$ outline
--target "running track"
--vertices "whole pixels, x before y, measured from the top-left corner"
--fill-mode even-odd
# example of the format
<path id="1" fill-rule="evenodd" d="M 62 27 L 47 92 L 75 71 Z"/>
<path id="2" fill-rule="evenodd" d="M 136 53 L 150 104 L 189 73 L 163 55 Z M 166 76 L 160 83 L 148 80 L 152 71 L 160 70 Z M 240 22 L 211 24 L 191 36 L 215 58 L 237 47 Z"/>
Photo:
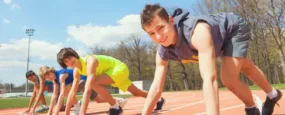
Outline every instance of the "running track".
<path id="1" fill-rule="evenodd" d="M 205 107 L 203 99 L 203 95 L 201 91 L 189 91 L 185 92 L 166 92 L 162 95 L 166 100 L 163 110 L 158 113 L 158 114 L 163 115 L 206 115 L 205 112 Z M 230 92 L 228 91 L 220 91 L 220 115 L 245 115 L 244 106 L 240 100 Z M 124 109 L 124 115 L 140 115 L 144 104 L 145 99 L 144 98 L 136 97 L 132 97 L 128 99 L 128 102 L 123 109 Z M 87 111 L 88 115 L 106 115 L 107 110 L 108 112 L 109 105 L 105 103 L 101 104 L 97 104 L 96 102 L 90 102 L 89 106 Z M 285 96 L 283 96 L 281 100 L 279 102 L 280 107 L 276 106 L 273 115 L 285 115 Z M 25 108 L 21 108 L 21 109 L 0 110 L 0 115 L 18 115 L 25 110 Z M 254 94 L 261 98 L 261 100 L 265 100 L 265 93 L 261 91 L 253 91 L 253 95 Z M 282 90 L 283 94 L 285 94 L 285 90 Z M 63 113 L 60 114 L 63 115 Z"/>

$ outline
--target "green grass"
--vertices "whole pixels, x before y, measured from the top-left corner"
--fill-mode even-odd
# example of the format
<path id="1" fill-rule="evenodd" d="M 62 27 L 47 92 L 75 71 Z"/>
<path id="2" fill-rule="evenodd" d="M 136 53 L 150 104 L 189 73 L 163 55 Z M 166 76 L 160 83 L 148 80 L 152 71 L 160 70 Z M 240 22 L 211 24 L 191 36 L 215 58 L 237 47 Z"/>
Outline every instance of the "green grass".
<path id="1" fill-rule="evenodd" d="M 14 108 L 18 108 L 27 107 L 29 103 L 29 98 L 6 98 L 4 99 L 0 99 L 0 104 L 1 102 L 0 107 L 0 109 Z"/>
<path id="2" fill-rule="evenodd" d="M 4 99 L 0 99 L 0 109 L 15 108 L 19 108 L 28 107 L 28 106 L 30 99 L 31 98 L 6 98 Z M 113 97 L 128 98 L 132 96 L 133 95 L 127 94 L 123 95 L 119 94 L 113 94 Z M 280 89 L 285 89 L 285 83 L 281 84 L 275 84 L 271 85 L 275 88 Z M 260 90 L 260 88 L 258 86 L 254 85 L 253 86 L 249 86 L 251 90 Z M 46 101 L 49 105 L 50 101 L 50 97 L 48 96 L 44 97 L 46 98 Z M 83 97 L 80 95 L 76 97 L 78 98 L 76 99 L 80 99 Z M 221 90 L 228 90 L 225 88 L 218 88 Z M 166 91 L 169 92 L 176 92 L 174 91 Z M 66 100 L 65 101 L 66 103 Z"/>
<path id="3" fill-rule="evenodd" d="M 281 84 L 272 84 L 273 87 L 277 89 L 285 89 L 285 83 Z M 252 90 L 260 90 L 262 89 L 257 86 L 257 85 L 253 85 L 248 87 Z M 222 88 L 219 89 L 221 90 L 228 90 L 224 87 Z"/>
<path id="4" fill-rule="evenodd" d="M 16 108 L 21 108 L 28 107 L 28 106 L 30 99 L 31 98 L 27 98 L 23 97 L 24 98 L 6 98 L 0 99 L 0 111 L 1 109 Z M 118 94 L 113 94 L 113 97 L 128 98 L 132 96 L 133 95 L 127 94 L 122 95 Z M 51 97 L 50 96 L 46 96 L 45 98 L 48 105 L 49 105 Z M 80 95 L 76 97 L 78 98 L 76 99 L 80 99 L 83 97 Z M 66 98 L 65 101 L 66 103 Z"/>
<path id="5" fill-rule="evenodd" d="M 128 98 L 134 96 L 131 94 L 112 94 L 113 97 L 124 98 Z"/>
<path id="6" fill-rule="evenodd" d="M 285 88 L 285 83 L 281 84 L 272 84 L 273 87 L 279 89 L 283 90 L 282 89 L 284 90 Z M 253 85 L 248 87 L 251 89 L 252 90 L 261 90 L 257 85 Z M 196 91 L 202 91 L 202 89 L 197 89 L 195 90 L 182 90 L 178 92 L 180 92 Z M 227 88 L 225 87 L 221 87 L 223 88 L 219 88 L 219 90 L 227 90 Z M 176 92 L 178 91 L 163 91 L 166 92 Z"/>

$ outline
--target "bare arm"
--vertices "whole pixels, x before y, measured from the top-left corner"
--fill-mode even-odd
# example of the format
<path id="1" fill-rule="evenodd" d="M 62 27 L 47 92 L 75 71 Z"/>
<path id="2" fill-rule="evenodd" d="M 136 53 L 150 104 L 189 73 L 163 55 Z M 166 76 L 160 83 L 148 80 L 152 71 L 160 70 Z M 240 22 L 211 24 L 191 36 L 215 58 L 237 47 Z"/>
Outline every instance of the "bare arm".
<path id="1" fill-rule="evenodd" d="M 150 88 L 147 98 L 145 102 L 144 108 L 142 114 L 143 115 L 150 115 L 154 109 L 154 106 L 155 108 L 157 102 L 161 96 L 162 92 L 163 92 L 163 88 L 166 76 L 168 64 L 168 61 L 165 61 L 161 59 L 157 51 L 156 58 L 156 68 L 155 73 L 154 80 Z"/>
<path id="2" fill-rule="evenodd" d="M 88 56 L 87 63 L 87 76 L 88 74 L 87 80 L 85 85 L 85 89 L 83 95 L 83 100 L 82 105 L 80 110 L 80 114 L 83 115 L 87 114 L 86 113 L 87 108 L 89 103 L 89 99 L 91 92 L 92 87 L 91 85 L 95 78 L 96 73 L 96 69 L 98 65 L 98 61 L 95 57 L 91 56 L 89 58 Z"/>
<path id="3" fill-rule="evenodd" d="M 36 88 L 36 84 L 34 84 L 34 89 L 30 100 L 28 108 L 24 113 L 29 113 L 31 107 L 35 99 L 36 95 L 36 91 L 38 91 L 37 86 Z"/>
<path id="4" fill-rule="evenodd" d="M 54 106 L 57 100 L 56 101 L 58 94 L 58 85 L 54 80 L 53 82 L 53 93 L 50 104 L 48 115 L 52 115 L 53 109 Z"/>
<path id="5" fill-rule="evenodd" d="M 61 106 L 62 106 L 64 100 L 65 86 L 65 84 L 66 86 L 65 81 L 68 76 L 68 74 L 66 73 L 62 74 L 61 73 L 60 80 L 60 94 L 57 101 L 56 109 L 55 113 L 56 115 L 59 114 Z"/>
<path id="6" fill-rule="evenodd" d="M 203 89 L 206 106 L 206 111 L 208 115 L 219 115 L 219 106 L 218 91 L 216 73 L 216 60 L 213 42 L 211 34 L 211 30 L 210 26 L 206 23 L 201 22 L 197 24 L 192 37 L 192 43 L 194 47 L 198 50 L 199 68 L 203 81 Z"/>
<path id="7" fill-rule="evenodd" d="M 67 100 L 65 112 L 66 115 L 70 115 L 70 110 L 72 106 L 73 102 L 72 104 L 74 98 L 76 98 L 76 96 L 80 80 L 80 75 L 77 68 L 75 68 L 73 72 L 74 72 L 74 79 L 72 85 L 72 87 L 67 98 Z"/>
<path id="8" fill-rule="evenodd" d="M 38 93 L 36 97 L 36 101 L 35 99 L 34 105 L 32 111 L 34 114 L 35 110 L 36 106 L 37 107 L 40 97 L 43 96 L 43 92 L 45 85 L 44 80 L 40 79 L 40 87 Z"/>

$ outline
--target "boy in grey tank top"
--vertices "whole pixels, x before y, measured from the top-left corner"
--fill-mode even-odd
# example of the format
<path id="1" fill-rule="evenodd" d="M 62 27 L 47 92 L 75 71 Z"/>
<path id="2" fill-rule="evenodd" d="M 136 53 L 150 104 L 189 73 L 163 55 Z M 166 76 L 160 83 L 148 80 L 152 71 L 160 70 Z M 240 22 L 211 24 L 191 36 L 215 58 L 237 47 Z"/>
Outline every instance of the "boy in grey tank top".
<path id="1" fill-rule="evenodd" d="M 249 46 L 250 33 L 248 25 L 239 15 L 232 13 L 222 13 L 210 15 L 198 16 L 191 16 L 189 12 L 179 8 L 175 10 L 173 14 L 169 16 L 165 9 L 158 4 L 146 5 L 141 14 L 141 23 L 142 27 L 152 40 L 160 45 L 156 57 L 156 69 L 153 83 L 150 90 L 147 100 L 143 111 L 143 115 L 150 114 L 154 107 L 156 102 L 162 93 L 169 60 L 181 61 L 182 63 L 195 62 L 199 63 L 199 67 L 202 79 L 203 79 L 203 89 L 206 107 L 206 111 L 208 115 L 219 115 L 219 104 L 217 79 L 216 58 L 220 57 L 222 61 L 220 76 L 223 84 L 241 100 L 246 106 L 245 110 L 247 115 L 260 115 L 260 110 L 255 106 L 250 89 L 240 81 L 240 72 L 242 72 L 267 93 L 267 97 L 262 109 L 262 115 L 271 115 L 278 100 L 282 97 L 282 93 L 278 90 L 274 89 L 265 78 L 264 74 L 260 70 L 251 60 L 246 57 L 247 50 Z"/>

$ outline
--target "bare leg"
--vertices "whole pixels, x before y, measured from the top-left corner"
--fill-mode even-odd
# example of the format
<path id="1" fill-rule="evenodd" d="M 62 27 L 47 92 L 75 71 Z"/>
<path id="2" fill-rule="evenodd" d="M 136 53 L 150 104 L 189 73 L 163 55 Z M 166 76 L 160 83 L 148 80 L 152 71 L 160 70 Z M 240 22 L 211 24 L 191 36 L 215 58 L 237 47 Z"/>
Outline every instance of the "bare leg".
<path id="1" fill-rule="evenodd" d="M 116 101 L 115 100 L 111 95 L 107 88 L 104 87 L 107 85 L 109 85 L 114 83 L 114 82 L 108 75 L 104 74 L 100 76 L 96 78 L 96 79 L 93 85 L 92 84 L 92 88 L 101 96 L 104 97 L 105 100 L 112 106 L 116 104 Z"/>
<path id="2" fill-rule="evenodd" d="M 263 89 L 264 92 L 267 93 L 271 92 L 273 88 L 272 87 L 268 81 L 267 80 L 263 72 L 250 60 L 246 58 L 245 57 L 241 70 L 250 80 L 256 84 L 262 89 Z"/>
<path id="3" fill-rule="evenodd" d="M 142 90 L 138 88 L 133 84 L 132 83 L 128 89 L 128 91 L 134 95 L 135 96 L 143 97 L 146 98 L 148 93 L 147 91 Z"/>
<path id="4" fill-rule="evenodd" d="M 224 85 L 240 99 L 247 107 L 251 107 L 255 105 L 253 99 L 251 92 L 249 88 L 245 83 L 241 82 L 239 78 L 240 78 L 239 74 L 241 69 L 242 63 L 243 65 L 244 58 L 225 57 L 224 57 L 222 58 L 221 75 L 221 79 Z"/>

